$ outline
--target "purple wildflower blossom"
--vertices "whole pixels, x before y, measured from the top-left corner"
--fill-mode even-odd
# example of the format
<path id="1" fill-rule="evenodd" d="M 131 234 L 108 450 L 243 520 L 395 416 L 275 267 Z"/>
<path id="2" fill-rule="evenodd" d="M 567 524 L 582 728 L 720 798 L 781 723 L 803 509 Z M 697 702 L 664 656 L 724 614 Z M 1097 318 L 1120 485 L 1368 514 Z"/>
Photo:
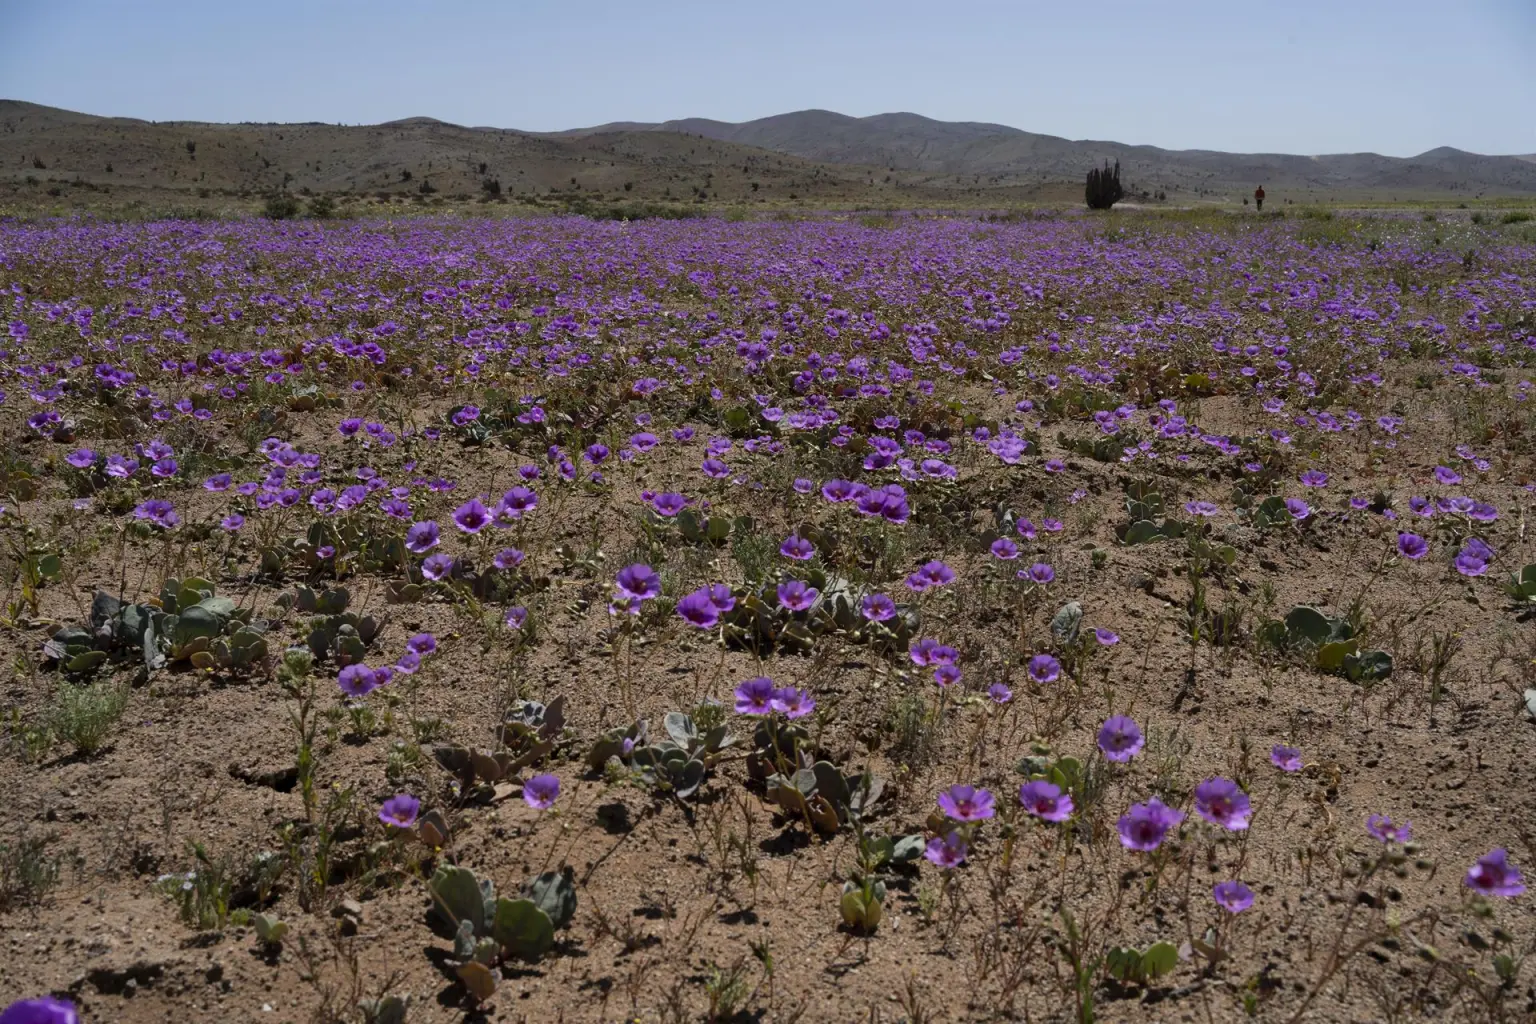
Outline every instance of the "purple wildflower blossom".
<path id="1" fill-rule="evenodd" d="M 964 863 L 967 857 L 967 844 L 958 831 L 953 831 L 943 838 L 935 837 L 930 839 L 926 845 L 924 853 L 925 858 L 937 866 L 946 869 L 952 869 Z"/>
<path id="2" fill-rule="evenodd" d="M 1518 868 L 1508 862 L 1506 849 L 1496 848 L 1478 859 L 1468 871 L 1464 879 L 1466 885 L 1482 895 L 1509 898 L 1525 893 L 1523 878 Z"/>
<path id="3" fill-rule="evenodd" d="M 1196 812 L 1204 819 L 1229 831 L 1241 831 L 1248 827 L 1251 810 L 1250 798 L 1234 781 L 1219 777 L 1204 781 L 1196 786 L 1194 794 Z"/>
<path id="4" fill-rule="evenodd" d="M 408 830 L 415 822 L 419 813 L 420 801 L 410 794 L 401 793 L 383 802 L 378 814 L 379 820 L 385 825 Z"/>
<path id="5" fill-rule="evenodd" d="M 743 682 L 736 687 L 734 692 L 736 713 L 757 716 L 767 715 L 773 711 L 772 703 L 777 691 L 771 679 L 767 677 L 754 677 Z"/>
<path id="6" fill-rule="evenodd" d="M 1213 888 L 1212 893 L 1214 901 L 1225 910 L 1232 914 L 1240 913 L 1250 908 L 1254 901 L 1254 892 L 1241 881 L 1230 880 L 1217 883 Z"/>
<path id="7" fill-rule="evenodd" d="M 1119 763 L 1127 762 L 1144 748 L 1145 739 L 1137 723 L 1128 716 L 1116 715 L 1106 719 L 1098 733 L 1097 742 L 1099 748 L 1108 760 Z"/>
<path id="8" fill-rule="evenodd" d="M 941 811 L 949 818 L 956 821 L 969 823 L 992 818 L 995 814 L 994 799 L 989 791 L 962 784 L 954 784 L 938 795 L 937 803 Z"/>
<path id="9" fill-rule="evenodd" d="M 537 810 L 546 810 L 554 804 L 559 795 L 561 786 L 558 777 L 551 774 L 538 774 L 525 781 L 523 788 L 523 798 L 528 805 Z"/>
<path id="10" fill-rule="evenodd" d="M 1145 803 L 1133 804 L 1117 823 L 1121 844 L 1128 849 L 1145 852 L 1155 850 L 1165 839 L 1169 830 L 1180 824 L 1184 818 L 1183 814 L 1163 804 L 1156 796 Z"/>
<path id="11" fill-rule="evenodd" d="M 1075 808 L 1072 795 L 1064 793 L 1060 787 L 1046 780 L 1036 780 L 1020 786 L 1019 799 L 1026 813 L 1045 821 L 1058 823 L 1067 820 Z"/>

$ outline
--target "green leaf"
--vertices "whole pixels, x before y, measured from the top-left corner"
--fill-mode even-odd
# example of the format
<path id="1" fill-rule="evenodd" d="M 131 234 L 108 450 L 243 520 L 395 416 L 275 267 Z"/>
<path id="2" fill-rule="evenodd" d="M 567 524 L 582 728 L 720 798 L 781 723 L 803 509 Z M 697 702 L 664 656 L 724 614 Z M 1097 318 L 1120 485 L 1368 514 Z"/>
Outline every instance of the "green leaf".
<path id="1" fill-rule="evenodd" d="M 1111 975 L 1120 981 L 1138 981 L 1141 976 L 1141 952 L 1133 948 L 1113 947 L 1108 952 L 1105 959 L 1105 967 Z"/>
<path id="2" fill-rule="evenodd" d="M 694 759 L 686 761 L 682 766 L 673 773 L 673 781 L 675 792 L 679 799 L 689 799 L 695 794 L 703 783 L 706 769 L 702 761 Z"/>
<path id="3" fill-rule="evenodd" d="M 1333 623 L 1314 606 L 1299 605 L 1292 608 L 1284 620 L 1287 634 L 1292 643 L 1304 641 L 1316 647 L 1320 647 L 1332 639 L 1334 631 Z"/>
<path id="4" fill-rule="evenodd" d="M 316 609 L 320 614 L 329 615 L 338 615 L 345 611 L 350 601 L 350 592 L 345 588 L 334 588 L 318 595 L 316 599 Z"/>
<path id="5" fill-rule="evenodd" d="M 259 939 L 265 944 L 274 945 L 281 943 L 288 932 L 288 924 L 280 920 L 276 916 L 263 913 L 259 913 L 252 916 L 252 923 Z"/>
<path id="6" fill-rule="evenodd" d="M 1069 601 L 1055 615 L 1050 625 L 1051 630 L 1059 644 L 1070 646 L 1077 641 L 1084 612 L 1079 602 Z"/>
<path id="7" fill-rule="evenodd" d="M 476 935 L 485 932 L 485 894 L 473 871 L 463 867 L 445 865 L 438 868 L 429 883 L 429 890 L 433 897 L 435 909 L 450 926 L 458 928 L 461 922 L 470 922 Z"/>
<path id="8" fill-rule="evenodd" d="M 677 516 L 675 520 L 681 533 L 685 539 L 692 543 L 696 543 L 702 540 L 704 536 L 697 513 L 691 509 L 683 509 Z"/>
<path id="9" fill-rule="evenodd" d="M 1141 956 L 1140 970 L 1143 978 L 1154 979 L 1171 972 L 1178 966 L 1178 950 L 1171 944 L 1165 941 L 1160 941 L 1149 947 Z"/>
<path id="10" fill-rule="evenodd" d="M 1358 646 L 1357 641 L 1351 639 L 1326 643 L 1317 650 L 1317 663 L 1320 669 L 1326 672 L 1337 672 L 1342 668 L 1347 658 L 1357 653 Z"/>
<path id="11" fill-rule="evenodd" d="M 569 923 L 575 913 L 577 902 L 573 869 L 567 867 L 560 871 L 545 872 L 533 879 L 527 887 L 529 897 L 548 918 L 555 929 L 563 928 Z"/>
<path id="12" fill-rule="evenodd" d="M 494 919 L 491 925 L 491 935 L 507 953 L 528 960 L 538 960 L 553 944 L 553 925 L 549 916 L 530 899 L 511 900 L 503 898 L 496 902 Z"/>
<path id="13" fill-rule="evenodd" d="M 97 668 L 108 660 L 108 653 L 100 650 L 90 650 L 69 658 L 64 667 L 68 672 L 81 673 L 92 671 Z"/>
<path id="14" fill-rule="evenodd" d="M 1389 654 L 1383 651 L 1371 649 L 1346 658 L 1343 666 L 1346 676 L 1352 680 L 1364 682 L 1381 680 L 1389 677 L 1393 670 L 1393 660 Z"/>
<path id="15" fill-rule="evenodd" d="M 212 639 L 222 632 L 223 624 L 215 613 L 198 604 L 184 610 L 176 619 L 171 631 L 172 644 L 176 647 L 183 647 L 198 638 Z"/>
<path id="16" fill-rule="evenodd" d="M 478 1002 L 488 1001 L 495 995 L 497 984 L 496 976 L 489 967 L 477 961 L 472 960 L 459 966 L 455 973 Z"/>
<path id="17" fill-rule="evenodd" d="M 711 516 L 706 521 L 704 527 L 704 536 L 711 542 L 717 544 L 723 543 L 729 538 L 731 530 L 731 521 L 719 516 Z"/>
<path id="18" fill-rule="evenodd" d="M 890 856 L 891 864 L 904 864 L 914 862 L 922 856 L 925 849 L 925 840 L 921 834 L 912 834 L 896 839 Z"/>
<path id="19" fill-rule="evenodd" d="M 681 712 L 668 712 L 664 719 L 664 728 L 673 741 L 685 749 L 690 749 L 697 735 L 696 727 L 690 716 Z"/>

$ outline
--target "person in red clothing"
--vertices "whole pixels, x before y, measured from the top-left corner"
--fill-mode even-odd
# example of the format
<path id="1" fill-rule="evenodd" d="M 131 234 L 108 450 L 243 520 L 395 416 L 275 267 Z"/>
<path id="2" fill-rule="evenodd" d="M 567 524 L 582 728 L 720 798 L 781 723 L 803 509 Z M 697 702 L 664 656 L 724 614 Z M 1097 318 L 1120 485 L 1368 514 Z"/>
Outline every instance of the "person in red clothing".
<path id="1" fill-rule="evenodd" d="M 1265 189 L 1260 185 L 1254 192 L 1255 203 L 1258 211 L 1261 212 L 1263 203 L 1265 196 Z"/>

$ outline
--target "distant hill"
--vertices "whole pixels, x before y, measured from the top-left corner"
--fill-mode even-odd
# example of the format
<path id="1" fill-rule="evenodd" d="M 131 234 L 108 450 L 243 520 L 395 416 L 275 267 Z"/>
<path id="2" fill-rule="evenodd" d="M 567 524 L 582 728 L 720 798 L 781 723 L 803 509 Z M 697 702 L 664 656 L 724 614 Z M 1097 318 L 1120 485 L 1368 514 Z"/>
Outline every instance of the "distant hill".
<path id="1" fill-rule="evenodd" d="M 1393 189 L 1416 192 L 1467 193 L 1519 193 L 1536 191 L 1536 168 L 1531 157 L 1485 156 L 1443 147 L 1407 159 L 1367 154 L 1314 155 L 1240 154 L 1195 150 L 1180 151 L 1102 141 L 1075 141 L 988 123 L 939 121 L 911 113 L 891 113 L 858 118 L 823 110 L 807 110 L 736 123 L 693 118 L 646 125 L 623 123 L 623 131 L 680 132 L 777 151 L 824 163 L 868 166 L 940 176 L 972 177 L 995 186 L 1054 179 L 1075 180 L 1102 161 L 1121 161 L 1122 176 L 1142 188 L 1183 192 L 1255 187 L 1332 190 Z M 563 137 L 602 134 L 618 125 L 560 133 Z"/>
<path id="2" fill-rule="evenodd" d="M 1536 194 L 1536 156 L 1482 156 L 1443 147 L 1406 160 L 1370 154 L 1304 156 L 1168 150 L 1110 142 L 1073 141 L 994 124 L 938 121 L 905 112 L 856 118 L 828 111 L 803 111 L 735 124 L 699 118 L 651 123 L 622 122 L 549 134 L 456 125 L 420 115 L 376 125 L 163 122 L 101 117 L 13 100 L 0 100 L 0 198 L 81 206 L 89 196 L 136 194 L 253 199 L 278 190 L 383 199 L 494 198 L 578 207 L 635 202 L 892 206 L 995 205 L 1029 201 L 1080 201 L 1083 176 L 1088 168 L 1118 159 L 1133 200 L 1236 202 L 1262 183 L 1276 202 Z"/>

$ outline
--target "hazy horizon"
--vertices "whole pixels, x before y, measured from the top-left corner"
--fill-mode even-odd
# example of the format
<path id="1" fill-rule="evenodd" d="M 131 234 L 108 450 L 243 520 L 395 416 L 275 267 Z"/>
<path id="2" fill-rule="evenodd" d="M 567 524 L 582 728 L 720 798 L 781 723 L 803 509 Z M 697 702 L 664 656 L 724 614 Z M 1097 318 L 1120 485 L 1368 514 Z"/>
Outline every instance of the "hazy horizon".
<path id="1" fill-rule="evenodd" d="M 9 31 L 0 40 L 0 96 L 95 114 L 157 121 L 378 123 L 419 116 L 472 126 L 555 132 L 621 121 L 650 123 L 697 117 L 736 122 L 815 108 L 856 116 L 907 111 L 942 121 L 988 122 L 1070 139 L 1243 153 L 1416 155 L 1443 146 L 1492 155 L 1536 153 L 1536 60 L 1536 7 L 1513 0 L 1471 0 L 1451 10 L 1424 0 L 1357 0 L 1345 11 L 1327 0 L 1301 0 L 1285 8 L 1233 12 L 1229 4 L 1200 0 L 1150 14 L 1134 0 L 1103 0 L 1103 25 L 1059 5 L 990 2 L 953 5 L 941 17 L 913 2 L 819 4 L 789 0 L 771 11 L 724 9 L 690 0 L 638 8 L 601 0 L 572 18 L 568 8 L 539 0 L 517 8 L 477 1 L 426 9 L 397 1 L 212 5 L 156 0 L 132 8 L 95 0 L 31 6 L 0 0 Z"/>

